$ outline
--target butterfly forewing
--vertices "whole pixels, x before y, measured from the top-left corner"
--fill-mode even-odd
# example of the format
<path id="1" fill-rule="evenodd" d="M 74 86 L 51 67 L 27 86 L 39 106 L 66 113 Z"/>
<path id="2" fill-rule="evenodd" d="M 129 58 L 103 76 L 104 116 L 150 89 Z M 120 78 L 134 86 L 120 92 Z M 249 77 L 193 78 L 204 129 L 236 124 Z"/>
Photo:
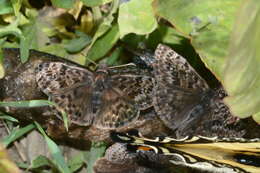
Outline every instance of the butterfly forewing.
<path id="1" fill-rule="evenodd" d="M 155 52 L 155 60 L 153 64 L 154 75 L 156 80 L 156 84 L 154 88 L 154 93 L 155 97 L 153 99 L 155 109 L 158 114 L 167 126 L 174 130 L 178 128 L 181 125 L 185 126 L 204 113 L 204 105 L 198 105 L 202 102 L 208 102 L 208 99 L 202 100 L 207 93 L 209 89 L 207 84 L 196 72 L 183 57 L 178 54 L 170 48 L 164 45 L 160 44 L 157 48 Z"/>
<path id="2" fill-rule="evenodd" d="M 186 59 L 181 56 L 169 47 L 165 45 L 159 44 L 156 50 L 155 51 L 155 69 L 154 69 L 156 77 L 158 82 L 165 82 L 170 85 L 179 86 L 180 88 L 187 89 L 195 90 L 196 91 L 207 90 L 208 88 L 207 84 L 189 64 Z M 169 80 L 164 80 L 167 79 Z"/>
<path id="3" fill-rule="evenodd" d="M 45 94 L 49 96 L 55 94 L 66 92 L 66 90 L 69 90 L 74 87 L 80 85 L 84 83 L 87 85 L 92 85 L 93 81 L 92 82 L 93 75 L 94 74 L 86 69 L 78 67 L 74 65 L 68 65 L 64 63 L 60 62 L 44 62 L 40 64 L 39 65 L 36 70 L 36 80 L 39 87 Z"/>
<path id="4" fill-rule="evenodd" d="M 50 100 L 58 105 L 54 108 L 60 112 L 65 111 L 71 121 L 71 122 L 79 124 L 88 126 L 92 123 L 93 117 L 92 111 L 90 106 L 91 104 L 90 97 L 92 92 L 93 78 L 93 73 L 83 68 L 78 67 L 75 65 L 68 65 L 64 63 L 60 62 L 45 62 L 40 64 L 36 70 L 36 80 L 39 87 L 46 95 L 48 95 Z"/>

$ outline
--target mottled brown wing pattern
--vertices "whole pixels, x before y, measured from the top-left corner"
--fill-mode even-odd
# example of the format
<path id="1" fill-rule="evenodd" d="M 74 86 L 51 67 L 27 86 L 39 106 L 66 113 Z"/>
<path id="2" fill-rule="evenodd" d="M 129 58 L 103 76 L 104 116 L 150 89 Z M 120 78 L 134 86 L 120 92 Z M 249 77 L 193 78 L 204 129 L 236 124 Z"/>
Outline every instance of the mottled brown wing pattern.
<path id="1" fill-rule="evenodd" d="M 110 67 L 107 70 L 108 75 L 106 81 L 106 86 L 108 87 L 102 94 L 101 99 L 102 103 L 100 111 L 97 115 L 98 118 L 96 119 L 94 124 L 99 128 L 103 128 L 110 129 L 116 128 L 124 126 L 138 118 L 141 110 L 146 109 L 152 106 L 152 87 L 147 89 L 145 87 L 152 83 L 151 73 L 145 71 L 138 68 L 133 64 L 126 64 L 126 65 Z"/>
<path id="2" fill-rule="evenodd" d="M 101 98 L 101 103 L 99 111 L 97 112 L 94 124 L 97 127 L 103 129 L 113 129 L 121 127 L 126 125 L 138 118 L 140 111 L 134 101 L 128 98 L 122 91 L 117 89 L 118 88 L 109 88 L 102 93 Z"/>
<path id="3" fill-rule="evenodd" d="M 61 93 L 68 89 L 75 87 L 74 85 L 81 85 L 79 84 L 84 83 L 87 85 L 92 85 L 93 73 L 83 68 L 77 67 L 78 66 L 68 65 L 67 64 L 60 62 L 44 62 L 39 64 L 36 70 L 36 81 L 39 87 L 45 94 L 49 96 L 54 94 Z"/>
<path id="4" fill-rule="evenodd" d="M 242 137 L 244 136 L 246 132 L 245 128 L 246 124 L 245 123 L 241 121 L 236 117 L 232 115 L 227 105 L 224 104 L 223 98 L 227 95 L 223 88 L 217 88 L 219 89 L 215 90 L 214 95 L 212 98 L 212 100 L 210 108 L 210 113 L 202 119 L 200 124 L 197 126 L 196 131 L 192 131 L 188 130 L 182 135 L 189 135 L 194 134 L 204 136 L 209 136 L 228 137 Z"/>
<path id="5" fill-rule="evenodd" d="M 156 75 L 154 75 L 159 84 L 155 83 L 155 96 L 154 101 L 156 109 L 164 123 L 169 127 L 176 130 L 175 133 L 177 137 L 183 137 L 189 135 L 215 136 L 224 137 L 242 137 L 245 133 L 245 124 L 240 121 L 231 114 L 228 107 L 224 103 L 222 99 L 227 95 L 222 87 L 214 91 L 209 89 L 207 85 L 193 69 L 189 64 L 186 64 L 189 70 L 184 69 L 188 71 L 192 71 L 193 75 L 197 76 L 200 81 L 198 82 L 204 85 L 199 84 L 194 87 L 185 88 L 185 86 L 189 86 L 186 80 L 193 82 L 196 82 L 190 78 L 185 77 L 185 75 L 178 75 L 181 71 L 178 66 L 179 62 L 173 58 L 171 58 L 170 52 L 168 56 L 166 56 L 167 52 L 172 51 L 169 47 L 161 45 L 156 51 L 156 56 L 149 54 L 139 54 L 138 58 L 136 61 L 137 65 L 155 70 Z M 185 85 L 180 85 L 181 82 L 172 83 L 168 81 L 179 81 L 183 79 L 182 83 L 186 83 Z M 184 58 L 180 58 L 183 63 L 188 63 Z M 172 57 L 180 56 L 176 54 Z M 175 73 L 169 70 L 175 70 Z M 161 74 L 161 76 L 157 74 Z"/>
<path id="6" fill-rule="evenodd" d="M 169 128 L 174 129 L 179 128 L 179 126 L 184 126 L 203 113 L 204 106 L 199 104 L 205 104 L 209 101 L 209 97 L 207 95 L 209 89 L 207 84 L 196 72 L 183 57 L 176 53 L 175 51 L 168 47 L 160 44 L 157 48 L 155 52 L 155 60 L 153 64 L 154 75 L 157 83 L 154 89 L 154 93 L 155 97 L 153 98 L 154 106 L 156 111 L 160 117 Z"/>
<path id="7" fill-rule="evenodd" d="M 71 122 L 80 125 L 84 126 L 88 126 L 92 124 L 94 117 L 93 111 L 91 106 L 92 104 L 91 98 L 91 94 L 93 90 L 92 86 L 87 85 L 79 86 L 72 88 L 64 93 L 56 94 L 50 96 L 50 100 L 57 104 L 57 105 L 56 109 L 60 112 L 65 111 L 67 114 Z"/>
<path id="8" fill-rule="evenodd" d="M 60 111 L 65 111 L 72 122 L 81 125 L 91 125 L 94 121 L 94 126 L 104 129 L 112 129 L 123 126 L 131 122 L 139 116 L 140 108 L 145 107 L 142 105 L 147 105 L 146 98 L 149 96 L 144 96 L 145 99 L 138 95 L 144 95 L 153 90 L 146 91 L 142 88 L 135 88 L 141 85 L 136 85 L 142 82 L 142 76 L 136 72 L 136 68 L 131 65 L 131 68 L 117 67 L 109 69 L 109 68 L 100 69 L 99 72 L 91 72 L 83 68 L 66 64 L 59 62 L 52 62 L 50 63 L 44 63 L 40 64 L 36 71 L 36 80 L 41 90 L 50 97 L 48 98 L 57 104 L 56 110 Z"/>
<path id="9" fill-rule="evenodd" d="M 52 108 L 55 114 L 58 110 L 59 118 L 62 111 L 66 112 L 71 122 L 76 123 L 80 125 L 85 125 L 87 126 L 91 124 L 93 120 L 93 114 L 91 114 L 91 103 L 90 98 L 92 90 L 93 80 L 93 73 L 85 69 L 76 66 L 70 65 L 60 62 L 45 62 L 40 64 L 36 70 L 36 80 L 39 87 L 45 94 L 49 96 L 49 100 L 53 101 L 57 106 Z"/>
<path id="10" fill-rule="evenodd" d="M 189 64 L 186 59 L 181 56 L 169 47 L 161 44 L 159 44 L 155 52 L 155 59 L 154 68 L 155 76 L 158 82 L 162 82 L 166 84 L 164 85 L 169 85 L 177 87 L 179 86 L 182 89 L 184 89 L 196 91 L 204 91 L 208 89 L 208 86 L 206 82 L 199 75 Z"/>
<path id="11" fill-rule="evenodd" d="M 116 88 L 118 88 L 125 93 L 125 95 L 134 100 L 140 110 L 144 110 L 149 108 L 152 107 L 153 103 L 152 104 L 153 90 L 154 84 L 155 82 L 151 72 L 145 69 L 141 69 L 137 67 L 133 64 L 129 64 L 125 65 L 116 67 L 112 67 L 109 69 L 109 73 L 112 79 L 112 85 Z"/>

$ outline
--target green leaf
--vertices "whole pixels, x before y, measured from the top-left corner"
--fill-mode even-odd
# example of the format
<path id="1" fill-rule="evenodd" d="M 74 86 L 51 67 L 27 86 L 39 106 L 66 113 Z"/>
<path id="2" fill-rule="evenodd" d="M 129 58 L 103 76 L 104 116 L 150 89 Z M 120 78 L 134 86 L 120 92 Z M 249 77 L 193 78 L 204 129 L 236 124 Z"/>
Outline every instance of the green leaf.
<path id="1" fill-rule="evenodd" d="M 120 33 L 120 38 L 121 38 L 127 34 L 132 33 L 139 34 L 141 35 L 148 34 L 155 30 L 157 26 L 157 22 L 154 16 L 154 15 L 151 4 L 153 0 L 141 0 L 143 1 L 137 0 L 131 0 L 131 1 L 121 4 L 119 8 L 119 14 L 118 21 Z"/>
<path id="2" fill-rule="evenodd" d="M 20 122 L 18 120 L 11 116 L 3 114 L 0 114 L 0 119 L 2 119 L 13 122 Z"/>
<path id="3" fill-rule="evenodd" d="M 52 156 L 53 160 L 53 162 L 62 173 L 70 173 L 70 171 L 59 148 L 55 143 L 55 142 L 50 139 L 46 134 L 40 125 L 36 122 L 35 123 L 35 124 L 37 128 L 43 136 L 44 137 L 47 144 L 50 152 Z"/>
<path id="4" fill-rule="evenodd" d="M 26 62 L 29 56 L 29 49 L 32 48 L 37 48 L 37 43 L 35 40 L 39 37 L 36 37 L 36 33 L 38 30 L 35 26 L 35 19 L 37 16 L 37 12 L 34 10 L 27 10 L 27 16 L 28 14 L 30 20 L 27 20 L 19 11 L 21 7 L 21 1 L 17 0 L 13 0 L 12 3 L 14 9 L 16 14 L 17 18 L 14 22 L 9 25 L 2 28 L 0 28 L 0 37 L 2 36 L 6 36 L 10 34 L 14 35 L 18 38 L 20 39 L 20 48 L 21 60 L 23 63 Z M 30 21 L 30 23 L 26 25 L 23 25 L 22 29 L 21 31 L 19 27 L 18 29 L 18 25 L 24 21 Z"/>
<path id="5" fill-rule="evenodd" d="M 20 17 L 20 15 L 21 15 L 19 11 L 20 11 L 22 3 L 22 0 L 11 0 L 11 3 L 13 7 L 14 11 L 16 17 Z"/>
<path id="6" fill-rule="evenodd" d="M 69 55 L 64 47 L 64 45 L 62 44 L 51 44 L 43 47 L 39 47 L 39 51 L 51 53 L 49 54 L 53 54 L 60 57 L 68 57 Z"/>
<path id="7" fill-rule="evenodd" d="M 75 53 L 80 51 L 86 47 L 87 45 L 91 43 L 91 37 L 84 33 L 79 31 L 77 31 L 76 34 L 77 34 L 77 38 L 71 39 L 64 47 L 67 51 L 71 53 Z"/>
<path id="8" fill-rule="evenodd" d="M 74 3 L 74 1 L 72 0 L 51 0 L 52 4 L 56 7 L 60 8 L 64 8 L 68 9 L 73 7 Z"/>
<path id="9" fill-rule="evenodd" d="M 202 59 L 202 60 L 206 65 L 218 78 L 222 79 L 223 77 L 225 58 L 227 56 L 229 40 L 236 13 L 238 12 L 238 8 L 242 0 L 231 1 L 223 0 L 212 1 L 200 0 L 171 0 L 165 1 L 155 0 L 153 4 L 154 11 L 161 17 L 167 20 L 176 27 L 176 30 L 186 35 L 186 37 L 191 39 L 192 44 Z"/>
<path id="10" fill-rule="evenodd" d="M 11 4 L 9 0 L 1 0 L 0 3 L 0 15 L 12 13 L 13 11 L 12 5 Z"/>
<path id="11" fill-rule="evenodd" d="M 27 40 L 26 37 L 22 36 L 20 40 L 21 41 L 20 44 L 20 51 L 21 59 L 22 63 L 24 63 L 28 60 L 29 54 L 29 46 L 30 46 L 28 38 Z"/>
<path id="12" fill-rule="evenodd" d="M 257 113 L 253 115 L 253 119 L 259 124 L 260 124 L 260 112 Z"/>
<path id="13" fill-rule="evenodd" d="M 28 172 L 28 170 L 32 170 L 33 172 L 37 172 L 33 170 L 37 169 L 35 170 L 41 170 L 41 173 L 42 173 L 46 172 L 43 170 L 46 166 L 46 168 L 50 167 L 55 169 L 56 171 L 57 169 L 55 165 L 52 161 L 53 160 L 51 160 L 45 156 L 40 155 L 32 161 L 31 164 L 26 163 L 22 162 L 18 162 L 17 165 L 18 166 L 23 169 L 26 169 Z M 53 169 L 52 170 L 53 172 Z"/>
<path id="14" fill-rule="evenodd" d="M 112 1 L 113 0 L 81 0 L 84 4 L 85 5 L 89 7 L 92 7 L 102 5 L 106 3 L 108 3 Z"/>
<path id="15" fill-rule="evenodd" d="M 106 147 L 104 143 L 92 143 L 92 145 L 90 151 L 85 153 L 85 155 L 84 155 L 87 162 L 87 173 L 93 173 L 93 167 L 97 159 L 103 156 L 105 151 Z"/>
<path id="16" fill-rule="evenodd" d="M 16 162 L 16 165 L 20 168 L 24 169 L 28 169 L 30 165 L 28 163 L 22 162 Z"/>
<path id="17" fill-rule="evenodd" d="M 158 27 L 153 33 L 149 34 L 149 36 L 147 42 L 147 46 L 148 44 L 150 48 L 151 47 L 156 48 L 159 43 L 162 43 L 176 45 L 183 45 L 183 39 L 185 39 L 185 38 L 181 33 L 177 32 L 174 28 L 167 26 L 163 25 L 159 25 Z M 184 47 L 186 47 L 185 45 Z"/>
<path id="18" fill-rule="evenodd" d="M 64 126 L 67 132 L 68 132 L 68 127 L 70 122 L 69 121 L 68 116 L 66 112 L 62 110 L 61 112 L 63 121 L 64 122 Z"/>
<path id="19" fill-rule="evenodd" d="M 24 24 L 21 31 L 19 27 L 18 29 L 18 23 L 19 25 L 22 20 L 22 16 L 18 11 L 18 16 L 16 20 L 12 23 L 11 24 L 4 27 L 0 28 L 0 37 L 2 36 L 6 36 L 10 34 L 14 35 L 15 36 L 20 39 L 20 48 L 21 60 L 23 63 L 26 62 L 29 56 L 29 49 L 32 48 L 37 48 L 37 44 L 36 40 L 40 38 L 36 36 L 36 31 L 37 33 L 39 29 L 36 26 L 36 22 L 37 12 L 34 10 L 27 10 L 27 16 L 28 14 L 30 20 L 27 20 L 31 22 L 25 26 Z M 18 9 L 17 10 L 21 7 L 19 7 L 19 3 L 18 1 L 12 6 L 14 6 Z"/>
<path id="20" fill-rule="evenodd" d="M 20 38 L 20 49 L 21 59 L 22 63 L 26 62 L 28 60 L 29 54 L 29 50 L 32 49 L 36 49 L 38 48 L 37 39 L 41 38 L 39 36 L 38 38 L 37 32 L 39 29 L 39 27 L 37 27 L 37 23 L 36 19 L 38 14 L 35 10 L 27 10 L 27 15 L 29 16 L 30 22 L 29 24 L 23 26 L 22 32 L 23 30 L 23 34 Z"/>
<path id="21" fill-rule="evenodd" d="M 4 106 L 14 107 L 18 107 L 16 108 L 22 107 L 20 108 L 27 107 L 36 107 L 47 106 L 51 105 L 54 106 L 56 105 L 52 102 L 47 100 L 32 100 L 28 101 L 18 101 L 4 102 L 0 102 L 0 107 L 6 107 Z"/>
<path id="22" fill-rule="evenodd" d="M 258 120 L 258 123 L 260 123 L 259 119 L 260 109 L 259 105 L 260 105 L 260 48 L 260 3 L 256 0 L 249 1 L 244 1 L 244 2 L 239 11 L 239 15 L 235 24 L 234 27 L 232 36 L 230 40 L 230 47 L 229 52 L 226 63 L 224 77 L 224 86 L 228 93 L 230 97 L 225 98 L 225 101 L 230 108 L 233 113 L 239 117 L 244 118 L 254 114 L 254 119 Z"/>
<path id="23" fill-rule="evenodd" d="M 3 61 L 4 56 L 3 58 L 3 52 L 1 48 L 3 43 L 4 42 L 2 41 L 6 39 L 1 39 L 0 42 L 0 79 L 2 79 L 5 75 L 5 71 Z"/>
<path id="24" fill-rule="evenodd" d="M 118 40 L 119 38 L 119 34 L 118 25 L 113 25 L 111 29 L 102 37 L 97 40 L 93 45 L 89 52 L 88 51 L 87 59 L 90 59 L 94 61 L 98 60 L 102 57 L 106 55 L 106 54 L 115 44 Z"/>
<path id="25" fill-rule="evenodd" d="M 71 159 L 68 161 L 68 165 L 71 172 L 75 172 L 81 168 L 84 164 L 85 163 L 84 161 L 84 157 L 83 153 L 81 153 L 75 156 Z"/>
<path id="26" fill-rule="evenodd" d="M 20 108 L 27 108 L 34 107 L 51 106 L 57 106 L 56 104 L 50 101 L 46 100 L 30 100 L 28 101 L 20 101 L 4 102 L 0 102 L 0 107 L 4 107 L 6 106 Z M 62 111 L 62 115 L 64 123 L 65 128 L 68 130 L 68 126 L 69 122 L 68 117 L 66 113 L 67 112 Z"/>
<path id="27" fill-rule="evenodd" d="M 8 25 L 4 27 L 0 27 L 0 37 L 2 37 L 6 36 L 10 34 L 15 36 L 19 38 L 22 36 L 22 32 L 21 31 L 18 27 L 19 20 L 15 20 L 14 22 L 9 25 Z"/>
<path id="28" fill-rule="evenodd" d="M 13 142 L 29 132 L 35 128 L 34 124 L 30 124 L 22 128 L 16 129 L 15 129 L 12 131 L 11 132 L 8 136 L 4 138 L 2 142 L 5 147 L 6 147 Z"/>
<path id="29" fill-rule="evenodd" d="M 120 57 L 120 52 L 121 54 L 122 48 L 121 47 L 117 47 L 110 56 L 105 59 L 107 59 L 106 64 L 109 66 L 116 65 L 116 62 L 118 62 L 118 58 Z"/>
<path id="30" fill-rule="evenodd" d="M 96 40 L 108 32 L 111 27 L 112 27 L 111 23 L 113 22 L 114 18 L 114 16 L 113 16 L 117 11 L 117 9 L 119 5 L 119 0 L 114 0 L 112 4 L 112 8 L 107 17 L 105 17 L 101 23 L 99 25 L 96 32 L 95 31 L 95 35 L 94 35 L 90 46 L 89 46 L 90 48 L 95 44 Z"/>
<path id="31" fill-rule="evenodd" d="M 29 167 L 30 169 L 34 169 L 39 168 L 45 166 L 52 166 L 51 160 L 48 158 L 44 156 L 40 156 L 42 155 L 39 156 L 33 160 L 30 166 Z"/>

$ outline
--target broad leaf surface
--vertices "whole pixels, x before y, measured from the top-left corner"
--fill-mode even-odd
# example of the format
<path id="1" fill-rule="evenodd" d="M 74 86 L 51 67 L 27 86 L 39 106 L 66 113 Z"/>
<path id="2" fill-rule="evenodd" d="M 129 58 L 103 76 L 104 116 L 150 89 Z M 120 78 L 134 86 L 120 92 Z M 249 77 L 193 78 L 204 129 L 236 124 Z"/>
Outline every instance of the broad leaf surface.
<path id="1" fill-rule="evenodd" d="M 81 0 L 84 4 L 85 5 L 91 7 L 100 6 L 98 5 L 103 5 L 103 4 L 111 2 L 113 0 Z"/>
<path id="2" fill-rule="evenodd" d="M 141 0 L 143 1 L 137 0 L 132 0 L 125 3 L 122 3 L 119 8 L 119 14 L 118 21 L 120 33 L 120 38 L 121 38 L 127 34 L 132 33 L 138 34 L 141 35 L 148 34 L 155 30 L 157 26 L 157 22 L 154 16 L 154 15 L 151 4 L 153 0 Z"/>
<path id="3" fill-rule="evenodd" d="M 260 23 L 260 3 L 256 0 L 252 0 L 250 1 L 244 1 L 241 7 L 240 12 L 233 30 L 234 31 L 231 38 L 230 45 L 229 53 L 227 57 L 227 65 L 225 66 L 224 81 L 224 86 L 230 95 L 225 100 L 231 109 L 234 114 L 242 118 L 252 115 L 256 121 L 260 123 L 260 67 Z"/>
<path id="4" fill-rule="evenodd" d="M 154 11 L 161 17 L 165 19 L 175 26 L 178 31 L 186 35 L 186 37 L 191 39 L 191 42 L 195 49 L 199 54 L 201 56 L 202 60 L 215 75 L 220 79 L 222 79 L 222 75 L 224 68 L 224 64 L 228 49 L 228 45 L 233 24 L 234 23 L 235 15 L 241 2 L 241 0 L 234 1 L 230 0 L 219 0 L 215 1 L 197 0 L 171 0 L 165 1 L 155 0 L 153 4 Z"/>

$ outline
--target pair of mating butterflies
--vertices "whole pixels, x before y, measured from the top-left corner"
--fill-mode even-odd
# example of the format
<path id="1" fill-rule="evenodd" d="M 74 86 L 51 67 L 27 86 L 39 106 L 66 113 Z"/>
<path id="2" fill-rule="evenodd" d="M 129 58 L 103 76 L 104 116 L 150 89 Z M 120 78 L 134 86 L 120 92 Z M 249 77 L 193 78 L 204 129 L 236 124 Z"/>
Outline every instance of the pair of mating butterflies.
<path id="1" fill-rule="evenodd" d="M 226 173 L 243 173 L 247 172 L 256 173 L 260 172 L 260 138 L 251 139 L 249 140 L 242 138 L 219 138 L 215 137 L 211 138 L 199 136 L 187 137 L 181 139 L 177 139 L 166 137 L 158 137 L 154 139 L 145 138 L 139 133 L 133 131 L 128 133 L 124 133 L 112 132 L 110 137 L 115 141 L 121 143 L 125 143 L 128 151 L 131 151 L 135 153 L 143 153 L 149 155 L 150 153 L 154 153 L 159 154 L 158 156 L 164 155 L 169 157 L 169 162 L 177 166 L 182 166 L 198 170 L 203 172 Z"/>
<path id="2" fill-rule="evenodd" d="M 129 64 L 116 67 L 101 67 L 96 72 L 92 72 L 86 69 L 76 65 L 59 62 L 44 62 L 39 65 L 36 71 L 36 80 L 39 87 L 45 94 L 49 96 L 50 100 L 56 103 L 56 109 L 58 112 L 65 111 L 72 122 L 81 125 L 87 126 L 93 124 L 97 127 L 103 129 L 112 129 L 124 126 L 138 118 L 140 111 L 153 106 L 159 116 L 170 129 L 180 129 L 183 131 L 190 128 L 190 126 L 196 124 L 210 108 L 210 102 L 213 98 L 214 94 L 207 84 L 188 63 L 184 58 L 179 55 L 169 47 L 160 44 L 156 49 L 154 57 L 142 58 L 150 68 L 142 69 L 133 64 Z"/>

